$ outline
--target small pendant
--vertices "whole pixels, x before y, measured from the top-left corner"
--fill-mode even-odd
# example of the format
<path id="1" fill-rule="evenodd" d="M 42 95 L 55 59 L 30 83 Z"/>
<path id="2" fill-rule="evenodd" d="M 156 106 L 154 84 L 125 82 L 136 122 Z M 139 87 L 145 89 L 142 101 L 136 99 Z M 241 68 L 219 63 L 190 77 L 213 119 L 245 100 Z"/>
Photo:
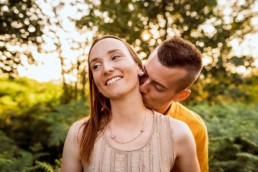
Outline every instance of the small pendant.
<path id="1" fill-rule="evenodd" d="M 143 127 L 140 131 L 142 134 L 144 131 Z"/>
<path id="2" fill-rule="evenodd" d="M 114 135 L 110 135 L 111 140 L 112 139 L 115 139 L 115 136 Z"/>

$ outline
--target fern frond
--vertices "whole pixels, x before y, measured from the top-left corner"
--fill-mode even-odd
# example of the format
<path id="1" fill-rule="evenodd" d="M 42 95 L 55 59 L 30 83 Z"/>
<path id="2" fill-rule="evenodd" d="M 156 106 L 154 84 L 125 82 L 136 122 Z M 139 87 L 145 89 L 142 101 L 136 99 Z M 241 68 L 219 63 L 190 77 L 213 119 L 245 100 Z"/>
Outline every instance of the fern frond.
<path id="1" fill-rule="evenodd" d="M 35 161 L 37 162 L 35 162 L 36 164 L 38 169 L 41 169 L 45 171 L 43 172 L 54 172 L 53 168 L 52 168 L 51 164 L 50 164 L 46 162 Z"/>

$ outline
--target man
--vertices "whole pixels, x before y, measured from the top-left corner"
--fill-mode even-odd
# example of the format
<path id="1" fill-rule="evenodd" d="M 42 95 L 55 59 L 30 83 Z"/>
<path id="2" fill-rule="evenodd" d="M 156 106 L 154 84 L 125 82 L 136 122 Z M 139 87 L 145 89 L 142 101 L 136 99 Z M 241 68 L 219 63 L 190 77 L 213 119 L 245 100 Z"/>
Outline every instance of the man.
<path id="1" fill-rule="evenodd" d="M 198 159 L 200 166 L 201 172 L 208 172 L 208 138 L 207 129 L 202 119 L 197 114 L 180 104 L 179 101 L 185 100 L 192 92 L 188 89 L 198 77 L 202 68 L 201 52 L 191 43 L 183 39 L 175 37 L 164 42 L 152 52 L 144 67 L 144 71 L 145 75 L 141 78 L 140 86 L 140 90 L 142 94 L 145 105 L 150 108 L 184 122 L 189 126 L 195 139 Z M 174 170 L 176 171 L 176 166 Z"/>

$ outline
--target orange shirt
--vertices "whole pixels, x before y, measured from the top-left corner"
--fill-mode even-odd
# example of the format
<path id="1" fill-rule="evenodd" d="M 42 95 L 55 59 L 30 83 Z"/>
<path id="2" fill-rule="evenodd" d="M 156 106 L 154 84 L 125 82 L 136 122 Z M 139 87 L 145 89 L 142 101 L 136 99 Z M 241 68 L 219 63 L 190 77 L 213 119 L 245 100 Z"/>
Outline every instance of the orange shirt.
<path id="1" fill-rule="evenodd" d="M 172 104 L 167 114 L 172 117 L 178 120 L 185 122 L 189 127 L 192 132 L 193 135 L 196 143 L 197 155 L 200 166 L 201 172 L 208 172 L 208 136 L 207 129 L 204 122 L 199 115 L 188 109 L 179 103 L 177 102 L 172 102 Z"/>

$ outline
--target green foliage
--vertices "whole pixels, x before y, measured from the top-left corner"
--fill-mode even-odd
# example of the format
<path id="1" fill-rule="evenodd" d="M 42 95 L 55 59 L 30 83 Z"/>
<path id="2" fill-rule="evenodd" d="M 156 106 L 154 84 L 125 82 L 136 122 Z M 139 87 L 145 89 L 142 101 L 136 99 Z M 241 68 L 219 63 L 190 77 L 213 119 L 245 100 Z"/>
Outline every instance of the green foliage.
<path id="1" fill-rule="evenodd" d="M 213 157 L 211 157 L 210 162 L 210 168 L 214 171 L 228 172 L 232 171 L 237 172 L 252 172 L 256 171 L 257 167 L 258 159 L 258 144 L 252 143 L 249 139 L 238 137 L 239 138 L 229 139 L 223 139 L 219 141 L 220 143 L 216 146 L 218 146 L 215 152 L 213 152 Z"/>
<path id="2" fill-rule="evenodd" d="M 85 99 L 74 101 L 68 104 L 60 104 L 59 101 L 61 93 L 60 85 L 56 85 L 51 83 L 38 83 L 35 81 L 22 78 L 21 79 L 9 80 L 1 78 L 0 93 L 1 93 L 0 99 L 3 104 L 0 104 L 3 109 L 0 113 L 0 128 L 3 132 L 0 136 L 1 147 L 0 148 L 0 160 L 0 171 L 4 170 L 5 171 L 31 171 L 35 170 L 52 171 L 59 171 L 61 155 L 64 141 L 68 130 L 72 123 L 88 114 L 88 108 Z M 10 89 L 6 89 L 8 85 L 10 85 Z M 4 100 L 9 100 L 9 102 L 5 102 Z"/>
<path id="3" fill-rule="evenodd" d="M 25 109 L 26 110 L 27 110 L 34 106 L 38 104 L 50 104 L 54 105 L 57 104 L 62 93 L 61 86 L 51 83 L 52 82 L 46 83 L 39 83 L 33 80 L 32 80 L 25 78 L 17 78 L 14 80 L 9 80 L 6 78 L 2 78 L 1 76 L 0 80 L 1 84 L 0 85 L 0 114 L 23 113 Z"/>
<path id="4" fill-rule="evenodd" d="M 46 162 L 44 162 L 36 161 L 36 166 L 33 168 L 38 169 L 44 170 L 42 171 L 45 172 L 58 172 L 60 171 L 61 161 L 59 160 L 57 160 L 55 161 L 56 165 L 54 165 L 54 166 Z"/>
<path id="5" fill-rule="evenodd" d="M 17 146 L 16 146 L 14 141 L 8 137 L 0 130 L 0 141 L 1 145 L 0 150 L 0 171 L 12 171 L 16 172 L 25 171 L 32 165 L 33 161 L 33 155 L 27 151 L 25 151 Z"/>
<path id="6" fill-rule="evenodd" d="M 251 104 L 247 105 L 242 103 L 230 103 L 225 104 L 219 104 L 211 106 L 207 104 L 199 104 L 190 108 L 199 113 L 205 121 L 208 129 L 209 137 L 209 159 L 211 172 L 232 172 L 230 171 L 239 172 L 249 172 L 256 171 L 258 160 L 258 133 L 257 129 L 258 123 L 258 118 L 257 114 L 258 108 L 257 104 Z"/>
<path id="7" fill-rule="evenodd" d="M 53 168 L 52 167 L 49 163 L 36 161 L 36 165 L 38 165 L 38 168 L 43 169 L 44 172 L 53 172 Z"/>
<path id="8" fill-rule="evenodd" d="M 62 105 L 62 104 L 55 107 L 55 110 L 47 114 L 46 119 L 48 123 L 53 124 L 48 128 L 50 132 L 51 130 L 50 136 L 48 142 L 49 146 L 51 146 L 62 145 L 66 136 L 68 130 L 72 123 L 81 118 L 85 117 L 89 112 L 88 110 L 89 108 L 86 104 L 84 99 L 80 100 L 82 101 L 75 101 L 67 105 Z M 52 116 L 51 117 L 51 118 L 48 117 Z"/>
<path id="9" fill-rule="evenodd" d="M 209 102 L 209 104 L 217 104 L 217 102 L 232 102 L 236 101 L 246 103 L 257 103 L 258 101 L 258 76 L 257 74 L 253 74 L 249 76 L 242 76 L 237 74 L 233 74 L 227 73 L 229 74 L 224 74 L 225 76 L 216 79 L 208 78 L 199 79 L 191 88 L 192 93 L 190 98 L 185 101 L 189 104 L 197 104 L 201 102 Z"/>

